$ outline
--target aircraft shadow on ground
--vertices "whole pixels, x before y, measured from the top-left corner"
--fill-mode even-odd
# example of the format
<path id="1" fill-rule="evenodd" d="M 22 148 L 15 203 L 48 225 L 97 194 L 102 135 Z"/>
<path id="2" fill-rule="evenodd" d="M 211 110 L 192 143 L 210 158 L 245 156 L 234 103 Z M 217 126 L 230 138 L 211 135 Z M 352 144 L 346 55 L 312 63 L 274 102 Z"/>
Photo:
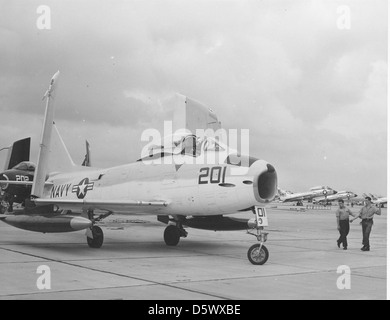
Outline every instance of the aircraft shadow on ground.
<path id="1" fill-rule="evenodd" d="M 215 253 L 224 254 L 231 254 L 234 249 L 229 241 L 223 242 L 191 240 L 185 240 L 177 246 L 174 247 L 166 245 L 163 240 L 159 241 L 145 241 L 141 242 L 129 240 L 127 241 L 112 241 L 104 244 L 101 248 L 97 249 L 89 248 L 86 243 L 51 243 L 39 241 L 34 242 L 20 241 L 12 241 L 2 242 L 0 246 L 12 246 L 11 251 L 22 251 L 34 255 L 34 251 L 39 250 L 38 256 L 48 253 L 53 254 L 62 254 L 73 255 L 73 257 L 81 256 L 85 258 L 100 258 L 103 256 L 108 256 L 112 253 L 141 254 L 153 257 L 171 253 L 181 254 L 201 252 L 203 250 L 211 251 Z M 243 244 L 233 244 L 234 247 L 241 248 Z"/>

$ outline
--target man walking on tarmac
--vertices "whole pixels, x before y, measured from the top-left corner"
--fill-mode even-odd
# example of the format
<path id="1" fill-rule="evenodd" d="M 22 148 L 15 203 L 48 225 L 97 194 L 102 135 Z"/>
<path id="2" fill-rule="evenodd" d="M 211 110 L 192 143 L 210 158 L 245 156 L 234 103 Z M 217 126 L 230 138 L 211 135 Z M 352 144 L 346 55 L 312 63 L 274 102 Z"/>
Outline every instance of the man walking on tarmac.
<path id="1" fill-rule="evenodd" d="M 373 223 L 373 218 L 374 214 L 381 215 L 381 210 L 380 206 L 377 208 L 371 204 L 371 199 L 370 197 L 366 197 L 364 203 L 365 201 L 365 204 L 360 211 L 358 216 L 352 219 L 351 218 L 351 222 L 358 218 L 362 219 L 361 223 L 362 227 L 363 239 L 363 247 L 360 249 L 363 251 L 370 251 L 370 249 L 369 238 Z"/>
<path id="2" fill-rule="evenodd" d="M 339 230 L 340 236 L 338 240 L 337 239 L 337 244 L 340 249 L 340 247 L 341 242 L 343 245 L 343 249 L 346 250 L 348 245 L 347 242 L 347 236 L 349 232 L 350 227 L 349 224 L 349 215 L 350 215 L 354 216 L 349 208 L 346 208 L 342 199 L 338 200 L 339 207 L 336 211 L 337 229 Z"/>

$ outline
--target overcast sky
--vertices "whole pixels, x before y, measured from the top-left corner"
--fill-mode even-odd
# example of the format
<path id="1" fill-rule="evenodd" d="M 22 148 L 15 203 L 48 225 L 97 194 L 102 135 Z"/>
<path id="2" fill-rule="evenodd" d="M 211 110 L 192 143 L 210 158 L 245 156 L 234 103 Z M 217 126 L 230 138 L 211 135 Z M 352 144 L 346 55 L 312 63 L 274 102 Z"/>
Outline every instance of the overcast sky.
<path id="1" fill-rule="evenodd" d="M 52 75 L 59 69 L 61 73 L 56 98 L 56 123 L 75 161 L 82 163 L 85 138 L 91 143 L 93 165 L 105 167 L 131 162 L 138 158 L 145 143 L 140 140 L 142 131 L 147 128 L 162 128 L 163 120 L 169 120 L 168 98 L 178 92 L 211 106 L 225 128 L 250 129 L 250 153 L 271 163 L 277 168 L 280 188 L 299 192 L 318 185 L 328 185 L 338 190 L 349 189 L 357 193 L 368 192 L 386 195 L 387 188 L 387 1 L 346 1 L 260 1 L 96 1 L 26 1 L 0 0 L 0 148 L 9 145 L 16 139 L 32 136 L 32 160 L 36 161 L 44 109 L 43 96 Z M 51 9 L 51 30 L 37 29 L 38 7 L 43 3 Z M 346 11 L 342 4 L 350 10 L 350 29 L 339 28 Z M 6 151 L 0 153 L 0 162 L 4 163 Z"/>

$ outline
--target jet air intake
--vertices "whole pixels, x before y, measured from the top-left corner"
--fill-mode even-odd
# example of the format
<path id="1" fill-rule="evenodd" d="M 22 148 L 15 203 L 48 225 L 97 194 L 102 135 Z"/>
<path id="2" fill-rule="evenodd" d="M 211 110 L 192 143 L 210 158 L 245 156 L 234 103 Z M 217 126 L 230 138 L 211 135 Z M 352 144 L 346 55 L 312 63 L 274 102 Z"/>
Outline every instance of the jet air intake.
<path id="1" fill-rule="evenodd" d="M 266 164 L 267 169 L 258 175 L 254 180 L 254 191 L 256 200 L 260 202 L 268 202 L 273 200 L 277 192 L 277 174 L 275 169 L 271 164 Z"/>

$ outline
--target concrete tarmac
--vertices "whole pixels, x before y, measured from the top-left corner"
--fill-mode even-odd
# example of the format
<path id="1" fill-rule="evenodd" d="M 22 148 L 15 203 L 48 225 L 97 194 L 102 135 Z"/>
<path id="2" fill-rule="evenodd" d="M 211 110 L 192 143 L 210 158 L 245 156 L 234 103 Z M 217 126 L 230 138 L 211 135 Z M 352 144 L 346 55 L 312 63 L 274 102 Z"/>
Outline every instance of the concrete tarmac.
<path id="1" fill-rule="evenodd" d="M 270 253 L 269 261 L 264 266 L 254 266 L 247 259 L 247 250 L 257 240 L 244 231 L 222 232 L 188 229 L 189 236 L 181 241 L 177 247 L 167 247 L 163 240 L 164 225 L 151 216 L 111 216 L 104 221 L 105 242 L 101 249 L 92 249 L 87 246 L 84 232 L 61 234 L 42 234 L 25 231 L 0 223 L 0 299 L 142 299 L 149 300 L 160 299 L 167 300 L 192 299 L 196 300 L 227 299 L 386 299 L 386 229 L 387 209 L 382 209 L 382 215 L 375 218 L 370 240 L 371 252 L 361 252 L 362 233 L 359 219 L 353 222 L 348 239 L 349 244 L 347 252 L 336 247 L 338 233 L 336 229 L 335 206 L 330 210 L 309 210 L 297 212 L 294 207 L 276 205 L 267 211 L 269 222 L 267 247 Z M 38 275 L 37 270 L 42 264 L 50 267 L 51 289 L 39 290 L 37 286 Z M 340 289 L 336 284 L 348 285 L 348 273 L 350 269 L 350 289 Z M 235 216 L 252 217 L 252 213 L 246 212 Z M 352 210 L 356 213 L 360 207 L 355 206 Z"/>

